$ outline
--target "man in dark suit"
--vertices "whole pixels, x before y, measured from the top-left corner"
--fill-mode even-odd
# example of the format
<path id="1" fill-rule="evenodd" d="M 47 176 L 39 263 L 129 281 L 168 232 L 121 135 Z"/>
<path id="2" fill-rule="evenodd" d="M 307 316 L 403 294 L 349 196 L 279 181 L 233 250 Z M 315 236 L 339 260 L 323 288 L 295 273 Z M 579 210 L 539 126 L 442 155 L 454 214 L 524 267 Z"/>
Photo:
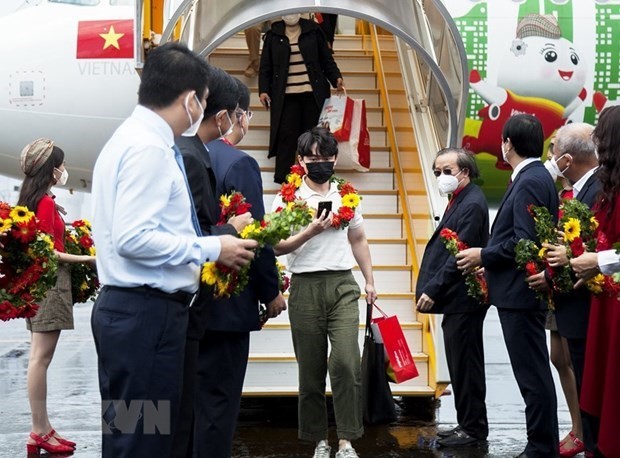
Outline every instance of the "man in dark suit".
<path id="1" fill-rule="evenodd" d="M 201 229 L 204 234 L 230 234 L 236 236 L 251 220 L 250 212 L 236 217 L 227 224 L 216 226 L 219 218 L 219 206 L 215 191 L 215 176 L 212 169 L 208 151 L 204 144 L 222 135 L 222 129 L 232 129 L 231 117 L 237 107 L 237 88 L 232 78 L 219 68 L 209 66 L 209 90 L 205 112 L 196 135 L 191 137 L 179 136 L 175 141 L 182 154 L 188 182 Z M 185 348 L 183 387 L 179 420 L 174 431 L 173 447 L 171 457 L 176 458 L 192 457 L 194 420 L 194 394 L 196 387 L 199 344 L 204 335 L 207 324 L 207 310 L 212 300 L 211 288 L 201 284 L 198 299 L 190 309 Z"/>
<path id="2" fill-rule="evenodd" d="M 525 272 L 518 269 L 515 260 L 515 247 L 520 239 L 537 240 L 533 219 L 527 208 L 531 205 L 547 207 L 557 223 L 559 200 L 553 180 L 540 160 L 543 151 L 544 137 L 541 122 L 531 115 L 519 114 L 513 116 L 504 124 L 502 135 L 502 149 L 504 160 L 513 167 L 512 181 L 499 207 L 491 232 L 491 237 L 486 248 L 472 248 L 463 251 L 457 255 L 457 264 L 464 272 L 480 265 L 484 267 L 488 278 L 490 303 L 496 305 L 513 371 L 526 405 L 526 416 L 528 443 L 521 457 L 558 457 L 558 441 L 557 401 L 550 367 L 544 326 L 546 305 L 537 299 L 535 293 L 525 281 Z"/>
<path id="3" fill-rule="evenodd" d="M 205 318 L 206 330 L 200 343 L 194 451 L 197 458 L 230 458 L 233 438 L 238 413 L 249 353 L 250 332 L 260 329 L 259 305 L 263 302 L 267 307 L 267 318 L 274 318 L 286 309 L 286 303 L 279 289 L 279 277 L 272 247 L 263 247 L 250 269 L 248 286 L 238 295 L 230 298 L 212 300 L 207 307 Z M 225 136 L 208 143 L 209 154 L 216 179 L 216 195 L 230 194 L 235 191 L 240 192 L 252 206 L 250 210 L 254 219 L 262 220 L 264 216 L 263 191 L 260 169 L 255 159 L 234 147 Z M 248 109 L 250 96 L 247 86 L 239 81 L 229 77 L 235 87 L 236 101 L 238 107 L 232 115 L 234 125 L 229 137 L 239 141 L 250 127 Z"/>
<path id="4" fill-rule="evenodd" d="M 573 123 L 563 127 L 557 132 L 551 165 L 558 177 L 566 177 L 572 185 L 574 198 L 592 208 L 602 187 L 597 175 L 598 161 L 595 145 L 591 137 L 593 126 L 582 123 Z M 590 307 L 591 293 L 583 287 L 569 293 L 555 293 L 554 298 L 556 319 L 559 334 L 566 339 L 577 384 L 577 393 L 580 394 L 585 360 L 585 349 Z M 596 444 L 596 426 L 595 419 L 582 411 L 583 438 L 572 438 L 572 446 L 564 446 L 568 450 L 583 447 L 582 439 L 587 450 L 594 452 Z M 547 258 L 551 267 L 557 268 L 569 265 L 565 245 L 545 244 L 548 250 Z M 529 284 L 536 290 L 548 290 L 550 286 L 544 273 L 527 278 Z"/>
<path id="5" fill-rule="evenodd" d="M 423 313 L 444 314 L 442 322 L 445 349 L 457 414 L 458 426 L 452 430 L 440 432 L 439 444 L 448 447 L 470 446 L 485 440 L 488 435 L 488 425 L 485 399 L 486 393 L 483 340 L 482 333 L 487 306 L 467 295 L 465 276 L 458 270 L 454 256 L 447 250 L 440 236 L 441 230 L 445 228 L 455 231 L 461 240 L 469 246 L 486 247 L 489 235 L 489 219 L 487 202 L 480 188 L 470 181 L 479 177 L 479 170 L 471 153 L 461 149 L 447 148 L 439 151 L 433 165 L 434 172 L 437 177 L 440 191 L 451 196 L 448 206 L 440 223 L 426 246 L 416 285 L 417 310 Z"/>

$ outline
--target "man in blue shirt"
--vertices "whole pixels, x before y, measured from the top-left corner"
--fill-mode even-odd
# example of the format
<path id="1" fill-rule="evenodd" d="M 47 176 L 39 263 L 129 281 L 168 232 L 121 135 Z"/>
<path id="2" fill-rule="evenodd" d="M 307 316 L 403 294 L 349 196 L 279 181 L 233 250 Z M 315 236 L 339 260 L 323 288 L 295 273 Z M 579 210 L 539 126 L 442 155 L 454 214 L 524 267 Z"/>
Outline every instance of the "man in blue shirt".
<path id="1" fill-rule="evenodd" d="M 256 243 L 231 236 L 201 237 L 178 150 L 173 149 L 174 137 L 184 133 L 193 134 L 201 121 L 208 93 L 208 70 L 203 60 L 180 44 L 168 43 L 150 53 L 143 70 L 139 93 L 139 104 L 104 147 L 96 163 L 93 176 L 94 238 L 100 254 L 96 263 L 103 287 L 93 309 L 92 324 L 99 365 L 99 380 L 102 403 L 103 458 L 169 456 L 179 402 L 188 311 L 198 287 L 200 268 L 203 262 L 217 260 L 236 269 L 252 260 Z"/>

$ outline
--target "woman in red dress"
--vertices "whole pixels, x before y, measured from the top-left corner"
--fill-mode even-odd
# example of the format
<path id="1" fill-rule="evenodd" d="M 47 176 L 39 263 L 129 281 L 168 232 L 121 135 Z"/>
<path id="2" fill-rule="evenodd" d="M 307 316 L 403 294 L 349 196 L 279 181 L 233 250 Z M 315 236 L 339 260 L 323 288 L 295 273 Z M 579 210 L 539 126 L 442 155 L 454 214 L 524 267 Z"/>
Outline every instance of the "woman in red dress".
<path id="1" fill-rule="evenodd" d="M 620 304 L 617 293 L 609 294 L 604 292 L 592 299 L 587 339 L 585 364 L 581 396 L 581 406 L 583 410 L 600 419 L 598 448 L 602 455 L 611 458 L 620 456 L 620 442 L 617 437 L 620 430 L 620 345 Z M 604 110 L 592 135 L 598 151 L 600 168 L 599 174 L 603 187 L 597 207 L 596 216 L 599 222 L 599 243 L 596 251 L 610 249 L 614 243 L 620 241 L 620 106 L 614 106 Z"/>
<path id="2" fill-rule="evenodd" d="M 71 296 L 71 279 L 68 263 L 87 263 L 94 264 L 94 257 L 73 255 L 65 253 L 64 245 L 65 235 L 65 224 L 50 188 L 57 184 L 65 185 L 68 174 L 64 165 L 64 152 L 49 139 L 41 138 L 27 145 L 21 153 L 21 168 L 25 175 L 21 188 L 18 204 L 35 210 L 41 229 L 52 236 L 55 250 L 59 263 L 56 285 L 47 292 L 46 297 L 39 303 L 40 309 L 33 318 L 27 320 L 27 327 L 31 332 L 31 345 L 28 369 L 28 393 L 32 418 L 32 431 L 27 443 L 28 453 L 38 454 L 41 449 L 51 453 L 72 453 L 76 444 L 61 437 L 51 426 L 47 411 L 47 370 L 52 359 L 62 329 L 73 329 L 73 304 Z"/>

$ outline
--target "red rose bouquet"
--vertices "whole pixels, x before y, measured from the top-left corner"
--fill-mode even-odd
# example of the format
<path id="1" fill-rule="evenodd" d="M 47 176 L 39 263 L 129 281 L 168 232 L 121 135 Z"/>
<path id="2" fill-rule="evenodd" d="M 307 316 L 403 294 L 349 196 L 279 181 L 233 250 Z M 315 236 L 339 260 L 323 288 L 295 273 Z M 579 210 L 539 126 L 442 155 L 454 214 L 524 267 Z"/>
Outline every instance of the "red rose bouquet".
<path id="1" fill-rule="evenodd" d="M 80 263 L 70 263 L 71 278 L 72 296 L 73 303 L 83 303 L 89 300 L 94 300 L 98 291 L 100 285 L 96 270 L 89 265 Z M 87 220 L 83 219 L 74 221 L 71 226 L 66 232 L 65 237 L 65 249 L 68 254 L 95 256 L 95 250 L 94 244 L 91 234 L 91 225 Z"/>
<path id="2" fill-rule="evenodd" d="M 467 275 L 465 280 L 467 288 L 467 294 L 482 304 L 488 304 L 488 285 L 482 268 L 478 268 Z M 461 251 L 469 248 L 467 244 L 460 240 L 456 232 L 448 228 L 444 228 L 440 232 L 441 239 L 449 252 L 455 256 Z"/>
<path id="3" fill-rule="evenodd" d="M 5 321 L 16 318 L 29 318 L 34 316 L 38 310 L 37 302 L 44 298 L 48 290 L 56 284 L 57 258 L 51 236 L 41 231 L 37 218 L 28 208 L 21 206 L 12 207 L 4 202 L 0 202 L 0 320 Z"/>

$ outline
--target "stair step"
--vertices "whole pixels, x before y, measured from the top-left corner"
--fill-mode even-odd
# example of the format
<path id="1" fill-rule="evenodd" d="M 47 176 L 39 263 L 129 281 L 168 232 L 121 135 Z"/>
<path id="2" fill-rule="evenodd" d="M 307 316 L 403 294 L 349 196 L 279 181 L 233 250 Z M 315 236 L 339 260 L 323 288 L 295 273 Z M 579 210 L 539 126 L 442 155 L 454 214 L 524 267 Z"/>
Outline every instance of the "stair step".
<path id="1" fill-rule="evenodd" d="M 334 49 L 337 54 L 342 51 L 355 50 L 359 50 L 363 49 L 363 41 L 365 37 L 363 35 L 341 34 L 335 34 Z M 244 33 L 241 32 L 234 35 L 226 40 L 223 44 L 218 47 L 218 51 L 237 49 L 247 52 L 247 46 Z M 395 42 L 392 36 L 387 35 L 383 36 L 378 36 L 380 43 L 381 50 L 396 50 Z M 260 44 L 262 49 L 262 41 L 261 39 Z"/>
<path id="2" fill-rule="evenodd" d="M 367 107 L 381 107 L 379 89 L 369 88 L 365 88 L 363 89 L 347 89 L 347 93 L 351 98 L 358 99 L 365 99 Z M 252 106 L 261 106 L 257 86 L 249 88 L 251 93 L 250 104 Z M 408 106 L 405 99 L 405 104 L 401 104 L 396 108 L 407 108 Z"/>
<path id="3" fill-rule="evenodd" d="M 291 334 L 290 323 L 286 322 L 272 323 L 268 321 L 260 332 L 251 333 L 250 352 L 255 355 L 272 354 L 276 348 L 278 353 L 293 353 L 293 346 Z M 418 322 L 405 322 L 399 318 L 400 323 L 411 352 L 421 351 L 422 347 L 422 324 Z M 362 349 L 365 328 L 365 324 L 360 321 L 358 341 Z M 376 312 L 374 316 L 379 316 Z"/>
<path id="4" fill-rule="evenodd" d="M 251 122 L 250 130 L 254 124 L 261 125 L 270 125 L 270 112 L 261 105 L 259 104 L 253 104 L 248 108 L 253 112 L 253 116 Z M 384 127 L 383 114 L 383 109 L 377 106 L 373 107 L 367 106 L 367 122 L 369 126 Z M 409 119 L 409 111 L 400 109 L 399 111 L 393 110 L 393 120 L 395 115 L 402 116 L 406 116 L 406 119 Z"/>
<path id="5" fill-rule="evenodd" d="M 248 142 L 244 140 L 237 146 L 242 150 L 246 152 L 256 159 L 262 170 L 268 169 L 273 171 L 275 164 L 275 158 L 268 158 L 267 145 L 259 145 Z M 370 172 L 380 169 L 391 168 L 391 155 L 387 147 L 373 147 L 371 151 L 371 159 Z M 336 174 L 340 175 L 341 171 L 346 169 L 339 166 L 345 161 L 341 159 L 339 164 L 335 166 Z M 263 179 L 263 183 L 265 186 L 268 181 L 272 181 L 273 177 L 270 175 L 267 180 Z"/>
<path id="6" fill-rule="evenodd" d="M 298 366 L 294 357 L 279 358 L 275 357 L 254 359 L 254 355 L 250 354 L 244 386 L 244 395 L 276 395 L 296 395 L 298 386 Z M 428 395 L 428 356 L 424 354 L 411 352 L 419 373 L 418 377 L 399 384 L 390 384 L 394 395 L 396 391 L 400 393 L 418 393 Z M 326 379 L 328 393 L 331 393 L 329 375 Z"/>
<path id="7" fill-rule="evenodd" d="M 373 169 L 368 172 L 347 171 L 341 170 L 337 171 L 338 178 L 339 177 L 352 182 L 354 186 L 362 192 L 367 189 L 374 190 L 394 190 L 394 178 L 393 171 L 384 169 Z M 274 167 L 266 167 L 261 170 L 264 190 L 279 190 L 281 186 L 273 181 Z M 361 203 L 364 207 L 364 202 Z"/>
<path id="8" fill-rule="evenodd" d="M 240 51 L 236 52 L 228 50 L 215 50 L 209 57 L 209 63 L 229 71 L 236 69 L 244 71 L 247 66 L 248 62 L 248 56 L 247 51 L 243 52 Z M 333 58 L 340 69 L 357 72 L 362 71 L 369 72 L 374 70 L 374 62 L 373 57 L 362 52 L 358 51 L 349 53 L 340 53 Z M 393 70 L 393 64 L 390 62 L 390 70 Z M 398 66 L 398 61 L 395 62 Z"/>
<path id="9" fill-rule="evenodd" d="M 373 265 L 373 274 L 377 290 L 381 293 L 397 293 L 413 291 L 412 276 L 412 270 L 410 265 L 395 265 L 391 266 Z M 358 284 L 363 285 L 365 280 L 358 266 L 353 269 L 353 274 Z"/>
<path id="10" fill-rule="evenodd" d="M 354 89 L 377 88 L 377 77 L 375 72 L 371 71 L 346 71 L 341 69 L 346 90 Z M 245 68 L 241 69 L 231 69 L 228 73 L 237 78 L 249 87 L 257 87 L 258 76 L 256 76 L 249 78 L 244 75 Z"/>

